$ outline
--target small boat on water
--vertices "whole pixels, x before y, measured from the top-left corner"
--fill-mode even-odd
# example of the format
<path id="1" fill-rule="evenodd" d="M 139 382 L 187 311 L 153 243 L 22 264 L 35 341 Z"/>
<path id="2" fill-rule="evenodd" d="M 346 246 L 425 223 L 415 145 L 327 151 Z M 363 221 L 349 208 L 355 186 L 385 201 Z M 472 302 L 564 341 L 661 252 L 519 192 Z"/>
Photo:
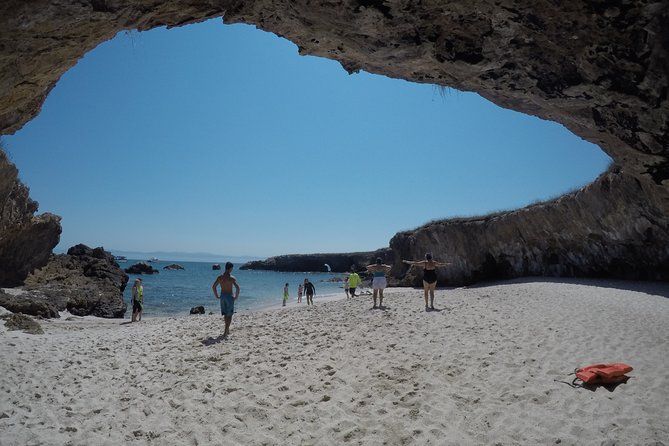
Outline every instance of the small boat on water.
<path id="1" fill-rule="evenodd" d="M 128 259 L 124 256 L 114 256 L 114 260 L 116 260 L 118 262 L 126 262 L 127 260 Z"/>

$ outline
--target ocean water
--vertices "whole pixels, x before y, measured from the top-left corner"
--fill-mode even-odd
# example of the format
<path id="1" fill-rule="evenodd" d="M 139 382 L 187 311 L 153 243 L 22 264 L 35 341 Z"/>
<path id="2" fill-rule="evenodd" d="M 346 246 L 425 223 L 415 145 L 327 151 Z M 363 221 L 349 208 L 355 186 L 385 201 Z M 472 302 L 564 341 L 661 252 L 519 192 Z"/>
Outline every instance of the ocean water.
<path id="1" fill-rule="evenodd" d="M 132 285 L 136 277 L 142 277 L 144 289 L 144 309 L 143 316 L 158 316 L 187 315 L 192 307 L 203 305 L 207 313 L 212 310 L 215 314 L 220 314 L 220 305 L 210 288 L 221 271 L 212 270 L 212 263 L 199 262 L 159 261 L 151 264 L 160 274 L 146 275 L 131 275 L 124 294 L 125 301 L 130 305 L 125 317 L 130 318 L 131 312 L 130 302 Z M 315 304 L 321 296 L 344 293 L 341 282 L 330 282 L 326 280 L 344 276 L 340 274 L 328 273 L 284 273 L 280 272 L 239 270 L 240 264 L 236 264 L 233 273 L 241 288 L 240 296 L 236 303 L 236 311 L 256 310 L 282 304 L 284 284 L 289 283 L 290 302 L 296 302 L 298 285 L 308 278 L 316 287 Z M 118 262 L 122 269 L 144 260 L 129 259 L 125 262 Z M 184 270 L 163 270 L 163 266 L 176 263 L 184 267 Z"/>

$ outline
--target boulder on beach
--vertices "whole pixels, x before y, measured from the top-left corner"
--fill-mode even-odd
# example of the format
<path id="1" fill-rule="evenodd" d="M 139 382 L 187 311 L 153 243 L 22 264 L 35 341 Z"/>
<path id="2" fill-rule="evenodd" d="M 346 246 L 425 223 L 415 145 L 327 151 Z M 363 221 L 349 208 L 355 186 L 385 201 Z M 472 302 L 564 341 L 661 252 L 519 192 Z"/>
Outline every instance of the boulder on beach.
<path id="1" fill-rule="evenodd" d="M 178 264 L 174 263 L 163 267 L 164 270 L 183 270 L 186 269 L 182 266 Z"/>
<path id="2" fill-rule="evenodd" d="M 205 314 L 205 307 L 203 306 L 195 306 L 197 307 L 193 307 L 190 309 L 190 313 L 191 315 L 198 314 Z"/>
<path id="3" fill-rule="evenodd" d="M 26 333 L 33 334 L 42 334 L 44 333 L 39 323 L 30 317 L 23 314 L 17 314 L 12 314 L 5 317 L 5 325 L 8 330 L 12 331 L 16 330 L 20 330 Z"/>
<path id="4" fill-rule="evenodd" d="M 38 291 L 31 291 L 20 289 L 10 289 L 4 290 L 0 289 L 0 306 L 14 313 L 18 313 L 45 318 L 60 318 L 57 306 L 49 300 L 48 296 Z"/>
<path id="5" fill-rule="evenodd" d="M 143 262 L 139 262 L 125 269 L 125 272 L 128 274 L 142 275 L 143 274 L 156 274 L 160 272 L 147 263 Z"/>
<path id="6" fill-rule="evenodd" d="M 123 292 L 129 278 L 118 265 L 111 254 L 102 248 L 92 248 L 81 244 L 70 248 L 66 254 L 52 255 L 46 266 L 34 272 L 26 279 L 24 289 L 30 293 L 19 294 L 19 297 L 28 298 L 36 302 L 45 300 L 53 305 L 59 311 L 67 310 L 71 313 L 78 316 L 90 315 L 107 318 L 118 318 L 124 316 L 127 306 L 123 298 Z"/>

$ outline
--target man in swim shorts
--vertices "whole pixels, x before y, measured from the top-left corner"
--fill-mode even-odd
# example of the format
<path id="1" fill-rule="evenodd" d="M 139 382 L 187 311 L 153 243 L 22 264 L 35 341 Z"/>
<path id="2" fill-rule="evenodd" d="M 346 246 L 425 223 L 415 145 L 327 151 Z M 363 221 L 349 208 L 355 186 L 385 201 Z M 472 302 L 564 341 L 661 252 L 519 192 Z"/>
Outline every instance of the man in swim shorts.
<path id="1" fill-rule="evenodd" d="M 239 297 L 240 289 L 235 277 L 231 275 L 233 265 L 231 262 L 227 262 L 225 266 L 225 271 L 222 275 L 218 276 L 212 287 L 212 289 L 216 298 L 221 300 L 221 314 L 224 316 L 225 326 L 223 337 L 227 338 L 229 334 L 229 329 L 234 311 L 234 304 L 238 297 Z M 233 285 L 235 288 L 235 294 L 233 298 L 232 291 Z M 220 298 L 218 292 L 218 285 L 221 289 Z"/>

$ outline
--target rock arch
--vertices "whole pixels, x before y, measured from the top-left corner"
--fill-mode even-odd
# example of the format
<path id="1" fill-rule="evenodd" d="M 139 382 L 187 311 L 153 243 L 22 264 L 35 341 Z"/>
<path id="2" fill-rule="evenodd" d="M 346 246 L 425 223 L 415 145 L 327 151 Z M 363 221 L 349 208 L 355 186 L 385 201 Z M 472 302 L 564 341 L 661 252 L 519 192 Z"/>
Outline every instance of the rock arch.
<path id="1" fill-rule="evenodd" d="M 442 255 L 469 256 L 454 280 L 474 280 L 522 274 L 598 274 L 618 276 L 640 261 L 637 273 L 667 279 L 669 195 L 666 184 L 669 174 L 669 1 L 577 0 L 566 2 L 543 0 L 344 0 L 332 1 L 300 0 L 175 0 L 158 2 L 147 0 L 31 1 L 7 0 L 0 8 L 0 134 L 12 133 L 36 115 L 56 80 L 89 50 L 123 30 L 145 30 L 159 26 L 179 26 L 221 16 L 226 23 L 250 23 L 296 42 L 300 52 L 338 60 L 349 73 L 362 69 L 376 74 L 474 91 L 501 106 L 561 123 L 577 135 L 598 145 L 615 160 L 616 167 L 579 192 L 553 202 L 504 214 L 485 221 L 485 240 L 475 255 L 454 249 L 446 240 L 464 236 L 479 220 L 455 221 L 441 225 L 430 225 L 396 236 L 390 246 L 398 255 L 417 256 L 434 244 Z M 546 238 L 527 227 L 547 221 L 551 232 L 561 228 L 561 248 L 549 249 L 526 240 Z M 552 265 L 555 259 L 564 267 L 560 272 L 536 265 Z M 568 252 L 582 253 L 587 259 L 573 260 Z M 404 274 L 398 263 L 395 274 Z"/>

